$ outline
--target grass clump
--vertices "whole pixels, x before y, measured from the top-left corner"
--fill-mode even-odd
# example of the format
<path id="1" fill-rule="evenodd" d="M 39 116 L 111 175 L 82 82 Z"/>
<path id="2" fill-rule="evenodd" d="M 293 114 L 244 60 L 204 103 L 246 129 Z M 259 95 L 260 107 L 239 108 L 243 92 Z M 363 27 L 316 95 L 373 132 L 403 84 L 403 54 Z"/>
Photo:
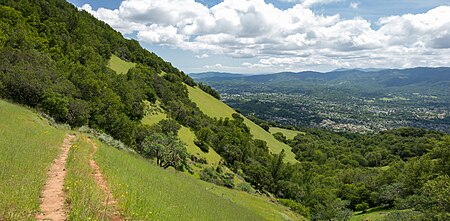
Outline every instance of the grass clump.
<path id="1" fill-rule="evenodd" d="M 236 204 L 227 199 L 218 196 L 206 190 L 205 186 L 200 184 L 203 182 L 196 179 L 185 174 L 171 170 L 165 170 L 153 165 L 148 161 L 134 154 L 121 151 L 103 144 L 101 144 L 96 156 L 97 161 L 119 204 L 119 208 L 127 218 L 135 220 L 264 220 L 262 217 L 242 206 Z"/>
<path id="2" fill-rule="evenodd" d="M 57 155 L 65 135 L 65 131 L 57 129 L 49 125 L 48 122 L 37 114 L 23 107 L 0 100 L 0 207 L 0 220 L 32 220 L 39 209 L 39 196 L 45 182 L 47 169 Z"/>
<path id="3" fill-rule="evenodd" d="M 110 59 L 108 62 L 108 67 L 115 71 L 118 74 L 127 74 L 128 70 L 136 66 L 136 64 L 134 63 L 125 61 L 113 54 L 112 54 Z"/>
<path id="4" fill-rule="evenodd" d="M 71 220 L 108 220 L 108 215 L 111 209 L 105 206 L 106 195 L 97 184 L 93 176 L 94 170 L 89 165 L 89 160 L 93 159 L 93 152 L 94 150 L 92 146 L 88 141 L 86 136 L 78 135 L 78 140 L 73 145 L 70 150 L 67 162 L 67 175 L 65 181 L 65 188 L 67 195 L 67 202 L 69 210 L 68 219 Z"/>

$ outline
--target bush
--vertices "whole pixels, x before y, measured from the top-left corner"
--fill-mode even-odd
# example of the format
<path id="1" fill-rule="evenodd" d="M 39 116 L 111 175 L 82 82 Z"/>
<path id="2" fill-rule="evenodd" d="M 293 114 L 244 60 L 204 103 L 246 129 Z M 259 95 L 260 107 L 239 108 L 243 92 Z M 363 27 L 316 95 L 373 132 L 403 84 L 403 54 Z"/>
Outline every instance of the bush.
<path id="1" fill-rule="evenodd" d="M 234 183 L 233 181 L 234 175 L 230 173 L 223 174 L 218 172 L 214 168 L 210 167 L 203 169 L 200 174 L 200 178 L 205 181 L 230 188 L 234 188 Z"/>
<path id="2" fill-rule="evenodd" d="M 285 143 L 287 142 L 287 138 L 286 137 L 283 133 L 279 132 L 273 134 L 274 138 L 281 142 Z"/>
<path id="3" fill-rule="evenodd" d="M 204 152 L 207 153 L 209 152 L 209 146 L 204 142 L 199 140 L 195 140 L 194 143 L 197 146 Z"/>
<path id="4" fill-rule="evenodd" d="M 253 194 L 254 192 L 255 194 L 255 191 L 249 183 L 241 183 L 237 185 L 236 189 L 238 189 L 238 190 Z"/>
<path id="5" fill-rule="evenodd" d="M 45 93 L 44 98 L 37 107 L 42 110 L 46 113 L 50 115 L 52 117 L 58 122 L 65 122 L 67 119 L 69 111 L 68 110 L 68 100 L 67 98 L 62 96 L 61 94 L 50 91 L 50 92 Z"/>
<path id="6" fill-rule="evenodd" d="M 307 207 L 293 200 L 289 199 L 279 199 L 279 202 L 288 207 L 295 212 L 305 217 L 309 218 L 310 216 L 310 209 Z"/>
<path id="7" fill-rule="evenodd" d="M 355 207 L 356 211 L 363 211 L 361 212 L 365 213 L 369 207 L 368 203 L 364 202 L 361 203 L 356 205 Z"/>
<path id="8" fill-rule="evenodd" d="M 89 120 L 90 114 L 90 106 L 89 102 L 79 99 L 72 99 L 69 101 L 68 108 L 68 119 L 67 119 L 69 124 L 75 127 L 86 125 L 87 125 Z"/>

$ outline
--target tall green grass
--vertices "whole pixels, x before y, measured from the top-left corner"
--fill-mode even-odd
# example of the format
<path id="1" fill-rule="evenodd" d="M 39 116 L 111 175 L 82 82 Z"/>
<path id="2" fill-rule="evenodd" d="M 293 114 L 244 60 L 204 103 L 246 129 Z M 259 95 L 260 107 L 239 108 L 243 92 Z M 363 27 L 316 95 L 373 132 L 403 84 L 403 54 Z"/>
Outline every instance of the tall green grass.
<path id="1" fill-rule="evenodd" d="M 112 208 L 105 205 L 106 199 L 106 195 L 98 185 L 97 185 L 93 176 L 94 171 L 89 164 L 89 160 L 93 158 L 93 154 L 94 150 L 92 146 L 88 141 L 86 135 L 78 135 L 77 141 L 75 142 L 70 150 L 67 162 L 67 173 L 65 181 L 65 188 L 67 195 L 67 204 L 69 209 L 68 220 L 108 220 L 111 213 Z"/>
<path id="2" fill-rule="evenodd" d="M 115 71 L 116 71 L 117 74 L 127 74 L 128 70 L 134 67 L 135 67 L 136 64 L 134 63 L 125 61 L 116 56 L 117 55 L 112 54 L 110 59 L 108 62 L 108 67 Z"/>
<path id="3" fill-rule="evenodd" d="M 194 102 L 195 102 L 202 112 L 211 117 L 222 118 L 228 117 L 231 118 L 232 114 L 236 112 L 230 107 L 221 101 L 202 91 L 201 89 L 187 86 L 189 94 L 189 98 Z M 297 162 L 295 158 L 295 154 L 291 151 L 291 147 L 277 140 L 268 132 L 253 122 L 248 119 L 244 117 L 244 122 L 250 129 L 250 131 L 254 137 L 254 138 L 266 141 L 268 146 L 272 152 L 278 154 L 284 149 L 286 154 L 285 160 L 292 163 Z"/>
<path id="4" fill-rule="evenodd" d="M 29 109 L 0 100 L 0 220 L 30 220 L 34 219 L 34 215 L 39 211 L 39 198 L 40 192 L 45 182 L 47 170 L 58 153 L 59 148 L 65 136 L 65 131 L 56 129 L 48 124 L 48 122 Z"/>
<path id="5" fill-rule="evenodd" d="M 110 185 L 111 189 L 118 201 L 119 207 L 123 213 L 128 218 L 136 220 L 266 220 L 253 211 L 243 206 L 237 204 L 231 200 L 217 195 L 208 190 L 209 186 L 205 185 L 204 182 L 182 173 L 171 170 L 165 170 L 156 166 L 136 155 L 115 149 L 100 143 L 96 158 L 98 163 L 106 179 Z"/>

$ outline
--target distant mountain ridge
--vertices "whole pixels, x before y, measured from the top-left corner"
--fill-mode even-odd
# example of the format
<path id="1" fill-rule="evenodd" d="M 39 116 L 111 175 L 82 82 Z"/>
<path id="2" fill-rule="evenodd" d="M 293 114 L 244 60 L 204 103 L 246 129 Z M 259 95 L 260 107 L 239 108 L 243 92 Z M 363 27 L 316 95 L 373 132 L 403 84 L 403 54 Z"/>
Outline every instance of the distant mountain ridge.
<path id="1" fill-rule="evenodd" d="M 382 69 L 378 70 L 374 69 L 351 69 L 347 70 L 341 69 L 323 73 L 314 71 L 294 72 L 283 72 L 270 74 L 254 75 L 249 75 L 213 72 L 189 74 L 194 79 L 207 82 L 214 82 L 224 80 L 237 80 L 245 82 L 263 83 L 272 82 L 270 83 L 291 82 L 309 82 L 329 84 L 354 84 L 362 86 L 369 84 L 381 87 L 400 87 L 410 85 L 432 85 L 437 84 L 447 86 L 450 81 L 450 67 L 440 67 L 436 68 L 422 67 L 417 68 L 403 69 Z"/>
<path id="2" fill-rule="evenodd" d="M 196 79 L 213 78 L 232 78 L 245 76 L 247 75 L 235 73 L 217 72 L 203 72 L 201 73 L 190 73 L 188 74 L 191 78 Z"/>

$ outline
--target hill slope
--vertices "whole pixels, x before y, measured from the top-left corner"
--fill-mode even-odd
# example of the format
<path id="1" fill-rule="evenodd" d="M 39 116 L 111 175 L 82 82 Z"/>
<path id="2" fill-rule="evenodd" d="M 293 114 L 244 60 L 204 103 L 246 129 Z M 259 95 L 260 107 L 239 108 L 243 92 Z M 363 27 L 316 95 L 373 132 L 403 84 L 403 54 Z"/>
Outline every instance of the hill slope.
<path id="1" fill-rule="evenodd" d="M 231 118 L 233 113 L 236 113 L 236 111 L 221 101 L 215 98 L 201 90 L 201 89 L 188 86 L 189 96 L 192 101 L 196 103 L 202 112 L 211 117 L 220 118 L 224 118 L 226 117 Z M 251 134 L 253 135 L 255 139 L 259 139 L 267 142 L 268 147 L 270 148 L 271 152 L 278 154 L 284 149 L 286 154 L 285 161 L 292 163 L 296 163 L 295 156 L 289 146 L 277 140 L 268 132 L 253 122 L 248 119 L 244 117 L 244 122 L 250 129 Z"/>
<path id="2" fill-rule="evenodd" d="M 65 134 L 64 130 L 56 129 L 49 125 L 47 121 L 30 110 L 20 106 L 11 104 L 3 100 L 0 100 L 0 171 L 0 220 L 23 220 L 32 219 L 39 209 L 39 197 L 40 191 L 45 182 L 47 169 L 53 160 L 57 156 L 59 144 L 61 144 Z"/>
<path id="3" fill-rule="evenodd" d="M 68 213 L 74 219 L 85 219 L 89 213 L 95 217 L 100 217 L 103 213 L 102 198 L 96 195 L 89 201 L 85 194 L 99 194 L 93 178 L 92 172 L 88 165 L 89 159 L 95 159 L 103 172 L 114 195 L 118 200 L 120 212 L 126 217 L 134 219 L 194 220 L 297 220 L 301 218 L 285 207 L 270 202 L 269 198 L 229 189 L 204 182 L 182 173 L 171 170 L 164 170 L 145 159 L 133 153 L 118 150 L 98 141 L 99 149 L 95 154 L 85 134 L 77 134 L 78 139 L 69 154 L 66 190 L 72 203 Z M 43 185 L 47 168 L 56 156 L 66 131 L 62 129 L 56 129 L 38 115 L 25 108 L 0 100 L 0 131 L 2 135 L 0 142 L 0 166 L 5 169 L 0 174 L 0 201 L 0 219 L 13 220 L 20 220 L 32 218 L 38 213 L 39 203 L 39 193 Z"/>

